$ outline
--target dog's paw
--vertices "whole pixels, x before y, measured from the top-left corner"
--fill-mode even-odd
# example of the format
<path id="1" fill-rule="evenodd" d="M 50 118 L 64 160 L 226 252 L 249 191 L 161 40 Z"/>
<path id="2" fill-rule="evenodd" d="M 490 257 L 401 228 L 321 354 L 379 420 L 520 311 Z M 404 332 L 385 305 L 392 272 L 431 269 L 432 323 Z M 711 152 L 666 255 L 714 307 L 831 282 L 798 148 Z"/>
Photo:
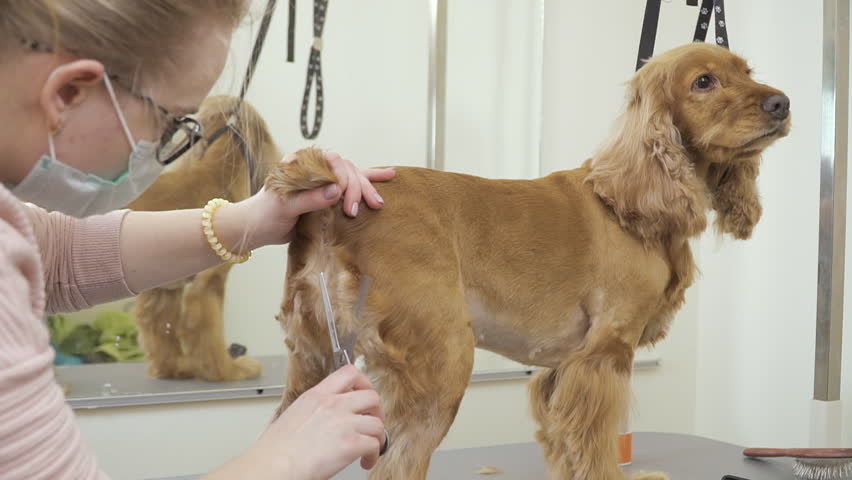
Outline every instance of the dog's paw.
<path id="1" fill-rule="evenodd" d="M 235 378 L 230 378 L 227 380 L 240 380 L 256 378 L 260 375 L 262 368 L 260 363 L 254 358 L 247 356 L 241 356 L 235 359 L 234 358 L 235 371 Z"/>
<path id="2" fill-rule="evenodd" d="M 164 379 L 190 379 L 195 377 L 191 367 L 188 367 L 184 365 L 187 361 L 180 357 L 177 361 L 171 361 L 166 363 L 153 361 L 149 361 L 147 368 L 147 373 L 151 378 Z"/>
<path id="3" fill-rule="evenodd" d="M 640 472 L 630 477 L 631 480 L 670 480 L 668 476 L 662 472 Z"/>

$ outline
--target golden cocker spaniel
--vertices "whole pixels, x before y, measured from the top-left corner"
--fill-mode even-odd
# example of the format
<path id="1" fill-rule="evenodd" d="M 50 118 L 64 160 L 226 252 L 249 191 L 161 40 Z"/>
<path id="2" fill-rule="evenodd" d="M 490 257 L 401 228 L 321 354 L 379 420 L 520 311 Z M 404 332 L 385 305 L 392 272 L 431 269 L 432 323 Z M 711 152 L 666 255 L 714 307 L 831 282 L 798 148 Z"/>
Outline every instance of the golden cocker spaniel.
<path id="1" fill-rule="evenodd" d="M 625 413 L 634 351 L 663 339 L 697 272 L 688 241 L 706 230 L 708 211 L 715 211 L 715 228 L 739 239 L 749 238 L 762 213 L 756 182 L 761 153 L 790 130 L 789 100 L 781 91 L 753 80 L 747 61 L 719 46 L 694 43 L 655 56 L 631 79 L 626 110 L 612 136 L 582 167 L 531 180 L 494 180 L 421 168 L 399 168 L 394 180 L 375 185 L 388 204 L 380 211 L 366 210 L 356 218 L 345 217 L 339 206 L 303 216 L 290 246 L 286 288 L 279 318 L 286 333 L 289 359 L 286 393 L 278 412 L 331 372 L 331 355 L 317 273 L 326 274 L 341 336 L 354 338 L 354 355 L 361 355 L 382 397 L 393 445 L 371 473 L 371 480 L 425 480 L 431 456 L 450 427 L 470 379 L 476 346 L 540 368 L 530 383 L 533 416 L 541 426 L 536 434 L 553 479 L 608 480 L 625 478 L 616 461 L 617 425 Z M 274 168 L 265 185 L 283 196 L 338 181 L 317 149 L 299 151 L 296 161 Z M 362 276 L 373 279 L 362 317 L 353 312 Z M 663 473 L 643 473 L 636 478 L 662 479 Z"/>

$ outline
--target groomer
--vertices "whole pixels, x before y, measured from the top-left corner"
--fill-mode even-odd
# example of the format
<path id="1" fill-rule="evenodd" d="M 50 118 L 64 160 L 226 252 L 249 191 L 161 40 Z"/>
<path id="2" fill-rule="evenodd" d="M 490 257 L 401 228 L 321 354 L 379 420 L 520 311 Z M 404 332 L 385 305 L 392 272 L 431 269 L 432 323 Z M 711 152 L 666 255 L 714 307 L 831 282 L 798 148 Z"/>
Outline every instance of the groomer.
<path id="1" fill-rule="evenodd" d="M 169 141 L 191 125 L 185 117 L 197 110 L 223 69 L 232 34 L 246 13 L 250 0 L 0 0 L 0 219 L 0 479 L 107 479 L 83 439 L 51 369 L 54 355 L 43 319 L 44 312 L 67 312 L 126 297 L 190 275 L 226 261 L 243 261 L 253 248 L 285 242 L 299 215 L 344 201 L 344 210 L 354 217 L 362 200 L 371 208 L 380 208 L 383 202 L 369 182 L 393 178 L 394 170 L 363 170 L 333 154 L 327 155 L 341 183 L 284 201 L 264 191 L 244 201 L 212 209 L 215 238 L 227 252 L 219 256 L 211 247 L 201 229 L 202 210 L 143 212 L 114 211 L 141 195 L 184 147 Z M 296 401 L 246 452 L 205 477 L 213 479 L 326 479 L 360 458 L 363 468 L 372 468 L 385 437 L 380 399 L 363 374 L 351 367 L 339 370 Z M 248 242 L 239 242 L 247 231 Z"/>

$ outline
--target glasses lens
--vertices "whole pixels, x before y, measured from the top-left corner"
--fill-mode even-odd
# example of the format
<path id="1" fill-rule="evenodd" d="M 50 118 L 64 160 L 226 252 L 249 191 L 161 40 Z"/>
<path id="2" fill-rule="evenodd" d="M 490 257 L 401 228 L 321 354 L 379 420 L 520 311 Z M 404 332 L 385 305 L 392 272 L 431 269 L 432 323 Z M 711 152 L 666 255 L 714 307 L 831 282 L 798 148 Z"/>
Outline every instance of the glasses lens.
<path id="1" fill-rule="evenodd" d="M 173 160 L 177 156 L 185 152 L 200 136 L 200 125 L 193 120 L 186 118 L 177 120 L 179 121 L 164 134 L 158 154 L 158 161 L 165 162 Z"/>

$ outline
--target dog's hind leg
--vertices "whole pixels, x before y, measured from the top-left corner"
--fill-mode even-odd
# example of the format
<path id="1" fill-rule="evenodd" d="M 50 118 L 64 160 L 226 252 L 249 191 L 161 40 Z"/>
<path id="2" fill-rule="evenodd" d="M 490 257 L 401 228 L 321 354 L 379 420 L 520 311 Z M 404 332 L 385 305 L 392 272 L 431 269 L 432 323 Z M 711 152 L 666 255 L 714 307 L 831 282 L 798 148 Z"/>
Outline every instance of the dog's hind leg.
<path id="1" fill-rule="evenodd" d="M 144 352 L 149 376 L 156 378 L 175 379 L 192 377 L 192 372 L 182 369 L 183 351 L 177 335 L 177 327 L 182 315 L 183 283 L 174 286 L 157 288 L 140 293 L 136 298 L 133 313 L 139 332 L 141 346 Z"/>
<path id="2" fill-rule="evenodd" d="M 429 299 L 426 294 L 416 311 L 398 312 L 399 317 L 387 318 L 379 323 L 377 343 L 365 347 L 367 369 L 384 401 L 387 428 L 391 436 L 391 446 L 370 474 L 370 480 L 425 480 L 433 452 L 440 444 L 453 422 L 469 382 L 473 366 L 474 340 L 467 311 L 461 295 L 444 294 L 433 289 L 429 296 L 440 295 Z"/>
<path id="3" fill-rule="evenodd" d="M 274 413 L 273 420 L 278 418 L 298 397 L 319 383 L 333 371 L 332 356 L 329 334 L 321 305 L 320 293 L 311 273 L 302 272 L 303 266 L 294 260 L 299 257 L 297 247 L 291 249 L 285 292 L 280 311 L 277 317 L 285 334 L 285 344 L 287 348 L 287 369 L 285 390 L 281 402 Z M 345 309 L 335 309 L 338 316 L 345 315 Z M 336 295 L 333 301 L 343 300 Z M 336 281 L 336 274 L 330 277 Z M 345 293 L 345 289 L 336 293 Z M 348 296 L 355 295 L 350 292 Z M 333 289 L 337 284 L 332 284 Z"/>
<path id="4" fill-rule="evenodd" d="M 297 347 L 297 343 L 288 338 L 285 342 L 288 348 L 288 355 L 286 384 L 282 400 L 275 413 L 273 419 L 277 418 L 299 397 L 305 392 L 321 382 L 331 371 L 331 350 L 326 343 L 319 342 L 311 346 L 306 346 L 304 350 Z M 305 342 L 299 342 L 299 346 L 305 346 Z"/>
<path id="5" fill-rule="evenodd" d="M 230 265 L 225 264 L 197 274 L 184 293 L 183 304 L 184 316 L 178 324 L 178 336 L 184 349 L 186 365 L 182 368 L 192 371 L 195 376 L 210 381 L 232 381 L 253 378 L 260 375 L 261 365 L 257 360 L 249 356 L 231 357 L 224 336 L 224 305 L 225 285 Z"/>

